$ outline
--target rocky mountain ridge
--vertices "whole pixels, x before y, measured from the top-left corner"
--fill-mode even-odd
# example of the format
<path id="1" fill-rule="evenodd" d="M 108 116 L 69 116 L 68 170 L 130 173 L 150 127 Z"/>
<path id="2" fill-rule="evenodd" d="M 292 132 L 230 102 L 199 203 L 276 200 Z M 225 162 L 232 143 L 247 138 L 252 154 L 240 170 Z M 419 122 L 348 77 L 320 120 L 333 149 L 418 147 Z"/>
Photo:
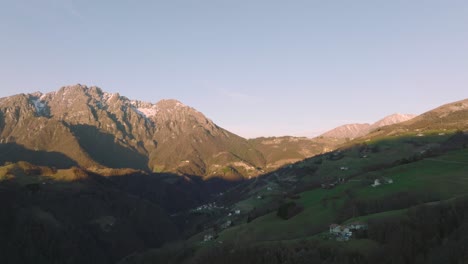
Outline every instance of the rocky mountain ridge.
<path id="1" fill-rule="evenodd" d="M 330 138 L 344 139 L 349 138 L 347 139 L 352 139 L 364 136 L 368 134 L 372 131 L 379 128 L 390 125 L 396 124 L 407 121 L 417 116 L 416 115 L 410 114 L 401 114 L 397 113 L 385 117 L 372 124 L 367 123 L 359 124 L 346 124 L 333 129 L 321 135 L 321 137 Z"/>
<path id="2" fill-rule="evenodd" d="M 95 86 L 89 87 L 79 84 L 61 88 L 57 91 L 44 94 L 39 92 L 28 94 L 20 94 L 0 99 L 0 148 L 7 151 L 0 155 L 0 161 L 18 161 L 30 156 L 29 162 L 56 167 L 81 166 L 90 170 L 98 170 L 102 168 L 131 168 L 157 172 L 171 172 L 180 174 L 201 176 L 205 178 L 218 177 L 235 180 L 259 175 L 266 169 L 272 169 L 298 159 L 294 153 L 282 154 L 285 161 L 268 166 L 265 152 L 258 150 L 250 141 L 221 128 L 194 108 L 187 106 L 176 100 L 162 100 L 154 104 L 130 99 L 117 93 L 108 93 Z M 306 157 L 321 151 L 314 146 L 313 152 Z M 44 157 L 38 160 L 39 152 Z"/>

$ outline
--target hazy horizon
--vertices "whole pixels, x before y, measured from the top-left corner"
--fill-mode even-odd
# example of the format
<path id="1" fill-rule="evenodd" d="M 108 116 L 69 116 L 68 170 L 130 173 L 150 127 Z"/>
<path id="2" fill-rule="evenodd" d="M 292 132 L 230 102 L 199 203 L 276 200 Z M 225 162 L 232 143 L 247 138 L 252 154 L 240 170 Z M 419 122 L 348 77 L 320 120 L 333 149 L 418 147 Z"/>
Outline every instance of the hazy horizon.
<path id="1" fill-rule="evenodd" d="M 31 0 L 4 0 L 0 12 L 0 32 L 4 38 L 0 43 L 0 72 L 0 97 L 37 91 L 48 92 L 73 84 L 96 85 L 109 92 L 117 92 L 132 99 L 156 102 L 162 99 L 174 98 L 197 109 L 222 127 L 244 137 L 293 135 L 312 137 L 342 124 L 374 122 L 392 113 L 419 114 L 443 104 L 468 98 L 468 15 L 468 1 L 355 1 L 351 2 L 293 1 L 286 3 L 282 1 L 142 1 L 137 4 L 125 1 L 100 1 L 46 0 L 39 3 Z"/>

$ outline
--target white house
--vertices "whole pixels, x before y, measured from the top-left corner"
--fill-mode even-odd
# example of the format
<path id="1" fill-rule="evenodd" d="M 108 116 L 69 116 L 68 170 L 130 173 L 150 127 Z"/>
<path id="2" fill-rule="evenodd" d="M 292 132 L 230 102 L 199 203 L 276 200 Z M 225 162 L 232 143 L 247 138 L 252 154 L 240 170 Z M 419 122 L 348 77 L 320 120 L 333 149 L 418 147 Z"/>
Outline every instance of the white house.
<path id="1" fill-rule="evenodd" d="M 332 234 L 336 234 L 341 232 L 341 226 L 337 224 L 331 224 L 329 227 L 329 232 Z"/>
<path id="2" fill-rule="evenodd" d="M 381 185 L 381 183 L 379 179 L 375 179 L 373 184 L 370 186 L 375 187 L 376 187 L 380 185 Z"/>
<path id="3" fill-rule="evenodd" d="M 233 222 L 229 220 L 227 221 L 221 225 L 221 228 L 224 229 L 228 228 L 232 226 L 233 226 Z"/>
<path id="4" fill-rule="evenodd" d="M 335 224 L 331 224 L 329 227 L 329 233 L 338 241 L 348 241 L 352 237 L 354 229 L 355 230 L 362 230 L 367 229 L 367 225 L 363 223 L 359 222 L 355 222 L 350 224 L 341 226 L 342 225 Z"/>
<path id="5" fill-rule="evenodd" d="M 204 236 L 204 240 L 203 241 L 205 242 L 210 241 L 214 239 L 214 235 L 212 234 L 207 234 L 205 235 Z"/>

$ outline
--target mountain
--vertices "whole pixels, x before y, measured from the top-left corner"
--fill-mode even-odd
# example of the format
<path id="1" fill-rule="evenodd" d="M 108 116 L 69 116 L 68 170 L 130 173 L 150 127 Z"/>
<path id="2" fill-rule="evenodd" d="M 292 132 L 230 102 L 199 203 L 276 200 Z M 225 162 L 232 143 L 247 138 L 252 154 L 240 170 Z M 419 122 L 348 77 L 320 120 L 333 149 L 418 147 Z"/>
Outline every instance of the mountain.
<path id="1" fill-rule="evenodd" d="M 397 113 L 388 116 L 374 123 L 370 126 L 369 131 L 375 130 L 375 129 L 386 126 L 400 123 L 414 118 L 418 115 L 410 114 L 401 114 Z"/>
<path id="2" fill-rule="evenodd" d="M 265 161 L 261 153 L 251 146 L 247 140 L 219 127 L 201 113 L 174 100 L 165 100 L 154 105 L 158 110 L 154 117 L 146 116 L 154 121 L 156 128 L 154 139 L 158 145 L 149 155 L 149 161 L 154 171 L 175 171 L 195 175 L 217 176 L 221 175 L 230 177 L 250 175 L 257 175 L 265 165 Z"/>
<path id="3" fill-rule="evenodd" d="M 366 123 L 362 124 L 348 124 L 337 127 L 321 135 L 321 137 L 330 138 L 337 138 L 341 139 L 348 138 L 356 138 L 364 135 L 368 132 L 371 125 Z"/>
<path id="4" fill-rule="evenodd" d="M 260 175 L 265 169 L 278 166 L 267 164 L 266 153 L 256 149 L 251 141 L 238 136 L 218 126 L 198 111 L 175 100 L 163 100 L 154 104 L 130 99 L 117 93 L 107 93 L 97 87 L 89 87 L 79 84 L 61 88 L 57 91 L 44 94 L 39 92 L 28 94 L 20 94 L 0 99 L 0 162 L 25 160 L 34 164 L 62 168 L 78 166 L 95 171 L 104 168 L 131 168 L 155 172 L 170 172 L 187 175 L 197 175 L 206 178 L 219 177 L 233 180 Z M 305 154 L 308 150 L 295 148 L 302 153 L 286 159 L 296 160 L 313 154 Z M 316 153 L 316 146 L 311 144 L 312 153 Z"/>
<path id="5" fill-rule="evenodd" d="M 388 116 L 372 124 L 365 123 L 363 124 L 348 124 L 340 126 L 322 134 L 321 137 L 327 138 L 331 138 L 344 139 L 349 138 L 351 139 L 361 137 L 371 132 L 372 131 L 381 127 L 399 123 L 409 120 L 415 117 L 417 115 L 407 114 L 400 114 L 396 113 Z"/>

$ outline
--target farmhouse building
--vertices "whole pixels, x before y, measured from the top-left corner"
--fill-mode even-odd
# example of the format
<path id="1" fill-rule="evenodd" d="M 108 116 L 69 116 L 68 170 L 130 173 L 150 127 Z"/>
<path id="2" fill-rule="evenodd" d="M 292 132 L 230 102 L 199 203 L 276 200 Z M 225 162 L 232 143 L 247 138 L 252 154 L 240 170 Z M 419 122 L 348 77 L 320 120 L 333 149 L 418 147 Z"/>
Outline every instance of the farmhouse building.
<path id="1" fill-rule="evenodd" d="M 352 237 L 353 233 L 353 231 L 362 230 L 366 230 L 367 228 L 367 224 L 359 222 L 355 222 L 345 225 L 331 224 L 329 227 L 329 232 L 332 237 L 338 241 L 347 241 Z"/>

